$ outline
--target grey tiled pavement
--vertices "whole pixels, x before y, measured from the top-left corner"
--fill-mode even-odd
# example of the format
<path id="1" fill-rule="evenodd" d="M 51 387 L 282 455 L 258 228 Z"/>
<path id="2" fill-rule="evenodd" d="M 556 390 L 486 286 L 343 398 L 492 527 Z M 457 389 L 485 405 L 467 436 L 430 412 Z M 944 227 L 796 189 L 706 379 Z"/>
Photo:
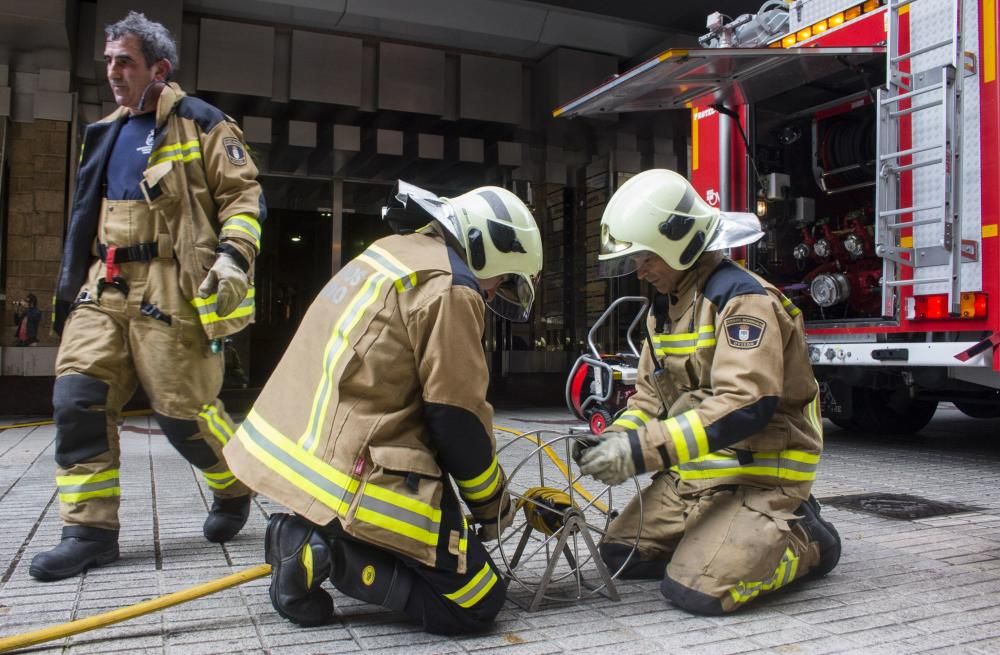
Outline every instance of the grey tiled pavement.
<path id="1" fill-rule="evenodd" d="M 32 652 L 192 654 L 233 653 L 310 654 L 327 653 L 462 653 L 520 655 L 551 653 L 779 653 L 997 653 L 1000 647 L 1000 422 L 967 419 L 950 406 L 943 406 L 932 424 L 920 437 L 865 437 L 849 434 L 827 423 L 827 446 L 814 492 L 820 499 L 865 492 L 903 493 L 978 506 L 982 511 L 912 521 L 888 519 L 826 506 L 823 514 L 836 525 L 845 542 L 842 563 L 823 580 L 798 585 L 755 602 L 741 614 L 717 618 L 690 616 L 662 600 L 655 582 L 619 582 L 620 603 L 595 594 L 573 603 L 548 602 L 532 613 L 509 601 L 492 632 L 457 639 L 425 635 L 392 613 L 335 594 L 337 618 L 324 628 L 300 629 L 284 621 L 271 610 L 265 578 L 138 619 L 34 648 Z M 73 579 L 42 585 L 26 572 L 32 555 L 55 544 L 61 531 L 53 485 L 52 426 L 0 431 L 0 637 L 92 615 L 204 582 L 261 562 L 266 515 L 281 508 L 266 498 L 258 498 L 247 526 L 237 539 L 223 546 L 206 543 L 200 532 L 210 494 L 198 474 L 171 449 L 147 417 L 128 418 L 123 435 L 121 561 Z M 513 431 L 544 429 L 563 432 L 576 423 L 561 409 L 498 412 L 496 424 Z M 508 431 L 497 431 L 498 444 L 515 441 L 500 454 L 509 472 L 534 448 Z M 538 468 L 531 464 L 512 477 L 528 484 Z M 538 558 L 525 564 L 527 580 L 546 560 Z M 628 488 L 616 490 L 613 506 L 620 506 L 628 495 Z M 557 589 L 574 596 L 573 580 L 563 580 Z M 528 597 L 523 589 L 511 591 L 523 603 Z M 541 466 L 550 474 L 556 469 L 546 459 Z"/>

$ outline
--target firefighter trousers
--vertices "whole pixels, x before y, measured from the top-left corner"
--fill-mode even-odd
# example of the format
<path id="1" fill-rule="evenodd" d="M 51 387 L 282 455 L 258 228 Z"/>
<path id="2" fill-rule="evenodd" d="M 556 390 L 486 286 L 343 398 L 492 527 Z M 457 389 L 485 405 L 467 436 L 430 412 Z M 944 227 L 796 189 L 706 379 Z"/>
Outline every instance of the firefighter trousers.
<path id="1" fill-rule="evenodd" d="M 601 547 L 602 555 L 612 572 L 618 570 L 638 537 L 638 562 L 630 563 L 621 574 L 636 577 L 662 577 L 661 591 L 668 600 L 685 609 L 700 614 L 716 615 L 739 610 L 760 595 L 772 592 L 806 575 L 820 563 L 820 549 L 800 525 L 794 512 L 803 501 L 777 490 L 743 486 L 726 486 L 701 491 L 693 495 L 678 493 L 675 475 L 661 472 L 641 493 L 642 521 L 639 532 L 639 502 L 634 498 L 612 524 Z"/>
<path id="2" fill-rule="evenodd" d="M 506 600 L 506 584 L 479 538 L 473 533 L 468 534 L 467 572 L 460 573 L 427 566 L 377 546 L 349 537 L 335 521 L 321 530 L 330 547 L 332 563 L 331 581 L 340 592 L 351 597 L 402 612 L 412 620 L 422 625 L 425 631 L 437 634 L 465 634 L 485 630 L 491 625 Z"/>
<path id="3" fill-rule="evenodd" d="M 177 281 L 178 271 L 168 237 L 143 201 L 104 201 L 97 242 L 124 248 L 138 244 L 159 242 L 158 253 L 147 259 L 122 263 L 114 273 L 120 282 L 108 285 L 105 262 L 95 259 L 77 302 L 66 321 L 57 358 L 53 400 L 56 429 L 56 475 L 61 517 L 66 524 L 117 530 L 121 488 L 119 480 L 120 438 L 118 427 L 122 409 L 140 383 L 149 398 L 157 424 L 173 447 L 202 473 L 215 496 L 224 499 L 247 495 L 251 491 L 231 474 L 221 451 L 235 427 L 218 398 L 224 371 L 223 354 L 213 352 L 192 305 L 183 298 Z"/>

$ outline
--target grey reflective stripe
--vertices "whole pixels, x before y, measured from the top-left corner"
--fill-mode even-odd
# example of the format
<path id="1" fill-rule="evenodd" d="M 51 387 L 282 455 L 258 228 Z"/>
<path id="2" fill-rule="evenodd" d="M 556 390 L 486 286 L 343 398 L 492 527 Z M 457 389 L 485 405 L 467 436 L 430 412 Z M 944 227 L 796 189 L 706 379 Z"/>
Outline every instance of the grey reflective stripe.
<path id="1" fill-rule="evenodd" d="M 393 518 L 407 524 L 434 534 L 438 534 L 440 523 L 425 516 L 368 495 L 363 495 L 359 504 L 359 508 L 363 508 L 374 513 Z"/>
<path id="2" fill-rule="evenodd" d="M 483 190 L 478 193 L 490 206 L 495 216 L 499 219 L 512 224 L 512 220 L 506 206 L 498 194 L 491 190 Z"/>
<path id="3" fill-rule="evenodd" d="M 659 340 L 656 342 L 657 350 L 661 350 L 669 348 L 690 347 L 696 346 L 698 342 L 698 338 L 693 338 L 689 339 L 681 340 L 661 341 Z"/>
<path id="4" fill-rule="evenodd" d="M 203 315 L 215 313 L 217 308 L 217 302 L 212 302 L 202 305 L 196 306 L 198 313 Z M 238 306 L 237 309 L 253 306 L 254 302 L 254 296 L 248 293 L 248 294 Z"/>
<path id="5" fill-rule="evenodd" d="M 788 458 L 762 456 L 760 453 L 753 453 L 753 461 L 744 466 L 758 466 L 793 470 L 810 473 L 817 471 L 817 464 L 812 464 L 801 462 Z M 716 457 L 711 459 L 693 460 L 680 465 L 680 470 L 705 470 L 730 468 L 743 466 L 735 456 L 727 457 L 722 458 Z"/>
<path id="6" fill-rule="evenodd" d="M 77 485 L 58 485 L 59 494 L 84 493 L 89 493 L 100 490 L 119 487 L 119 478 L 114 478 L 102 481 Z"/>
<path id="7" fill-rule="evenodd" d="M 466 591 L 466 593 L 458 597 L 449 597 L 452 601 L 461 606 L 470 601 L 486 587 L 491 584 L 496 577 L 496 575 L 492 568 L 488 568 L 488 573 L 472 588 Z"/>
<path id="8" fill-rule="evenodd" d="M 225 229 L 236 226 L 242 227 L 254 235 L 259 241 L 260 237 L 260 232 L 256 226 L 245 220 L 237 217 L 233 217 L 225 221 L 222 228 Z"/>
<path id="9" fill-rule="evenodd" d="M 366 279 L 366 286 L 362 288 L 362 292 L 355 296 L 346 310 L 346 314 L 337 320 L 337 325 L 344 326 L 352 326 L 359 314 L 367 308 L 379 289 L 377 282 L 379 278 L 385 279 L 384 275 L 376 271 Z M 321 378 L 321 385 L 315 398 L 325 398 L 332 381 L 334 371 L 329 368 L 334 366 L 340 355 L 341 348 L 347 348 L 347 336 L 342 330 L 338 330 L 330 343 L 323 369 L 325 373 Z M 312 422 L 308 427 L 308 438 L 301 443 L 302 447 L 310 451 L 318 436 L 321 426 L 316 423 L 322 413 L 318 411 L 312 411 Z"/>
<path id="10" fill-rule="evenodd" d="M 375 260 L 396 276 L 397 278 L 401 278 L 410 275 L 411 271 L 405 270 L 396 265 L 387 258 L 383 256 L 374 249 L 368 248 L 363 254 Z"/>
<path id="11" fill-rule="evenodd" d="M 463 496 L 469 496 L 485 490 L 496 483 L 496 481 L 500 474 L 499 466 L 495 465 L 495 461 L 491 466 L 495 466 L 493 474 L 486 481 L 474 486 L 465 486 L 462 481 L 458 481 L 460 490 Z"/>
<path id="12" fill-rule="evenodd" d="M 290 468 L 297 474 L 342 502 L 350 505 L 355 495 L 288 454 L 263 435 L 257 429 L 249 420 L 245 420 L 241 427 L 254 443 L 263 449 L 271 456 Z M 301 486 L 290 480 L 289 482 L 301 490 Z M 340 513 L 338 507 L 331 507 L 336 513 Z M 322 498 L 316 498 L 322 502 Z"/>
<path id="13" fill-rule="evenodd" d="M 700 455 L 699 448 L 693 429 L 685 413 L 673 417 L 678 424 L 683 434 L 689 455 L 696 457 Z"/>

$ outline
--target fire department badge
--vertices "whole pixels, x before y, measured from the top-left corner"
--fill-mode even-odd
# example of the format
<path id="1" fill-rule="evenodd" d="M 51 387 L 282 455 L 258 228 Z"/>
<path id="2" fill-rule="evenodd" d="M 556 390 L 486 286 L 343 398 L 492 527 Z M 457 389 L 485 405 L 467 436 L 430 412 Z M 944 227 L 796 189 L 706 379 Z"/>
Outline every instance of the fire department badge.
<path id="1" fill-rule="evenodd" d="M 752 349 L 759 346 L 766 327 L 766 322 L 750 316 L 738 315 L 726 319 L 724 324 L 727 340 L 730 346 L 737 349 Z"/>
<path id="2" fill-rule="evenodd" d="M 223 139 L 223 146 L 229 159 L 234 165 L 241 166 L 246 165 L 246 152 L 242 144 L 236 137 L 227 137 Z"/>

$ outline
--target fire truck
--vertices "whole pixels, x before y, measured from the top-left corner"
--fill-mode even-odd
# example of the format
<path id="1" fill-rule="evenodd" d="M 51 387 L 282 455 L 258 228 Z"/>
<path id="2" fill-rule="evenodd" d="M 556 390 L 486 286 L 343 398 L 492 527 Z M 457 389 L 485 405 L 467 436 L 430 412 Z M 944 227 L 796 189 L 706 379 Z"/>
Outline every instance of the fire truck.
<path id="1" fill-rule="evenodd" d="M 1000 86 L 997 82 L 997 0 L 768 0 L 759 11 L 732 19 L 713 13 L 698 48 L 670 49 L 554 110 L 554 117 L 595 116 L 635 111 L 690 110 L 689 178 L 709 203 L 723 210 L 755 212 L 766 232 L 758 243 L 729 255 L 779 287 L 803 313 L 813 366 L 821 386 L 824 415 L 841 427 L 874 432 L 913 433 L 927 425 L 940 402 L 951 402 L 967 415 L 979 418 L 1000 418 L 1000 239 Z"/>

